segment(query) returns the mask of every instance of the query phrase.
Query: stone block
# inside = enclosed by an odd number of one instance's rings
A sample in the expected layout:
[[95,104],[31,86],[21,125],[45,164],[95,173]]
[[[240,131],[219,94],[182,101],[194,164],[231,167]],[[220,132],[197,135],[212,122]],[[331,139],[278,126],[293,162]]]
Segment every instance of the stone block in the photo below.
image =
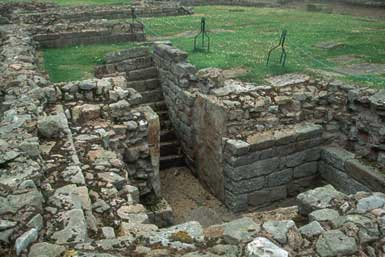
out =
[[305,162],[315,161],[319,160],[320,156],[320,150],[319,146],[314,148],[309,149],[292,154],[286,157],[286,166],[289,167],[294,167],[299,165]]
[[385,192],[385,176],[381,173],[369,166],[364,164],[358,160],[354,159],[350,159],[345,162],[345,170],[346,174],[347,174],[359,182],[371,189],[371,190],[381,192]]
[[319,125],[309,124],[308,125],[299,127],[295,129],[295,130],[297,134],[297,140],[300,141],[310,139],[312,139],[316,137],[320,137],[322,134],[322,126]]
[[354,154],[342,148],[334,147],[322,147],[321,152],[321,158],[323,161],[329,165],[334,167],[342,171],[344,170],[345,165],[345,161],[356,158]]
[[259,150],[261,151],[252,152],[242,155],[238,156],[234,156],[228,153],[228,157],[225,161],[230,164],[230,165],[235,167],[240,166],[247,165],[257,161],[260,160],[271,158],[274,156],[274,152],[273,148],[269,148],[271,149]]
[[235,194],[242,194],[262,189],[264,187],[266,183],[266,178],[262,176],[258,177],[239,181],[234,181],[230,179],[226,178],[224,187],[228,190]]
[[288,191],[288,195],[291,196],[295,196],[300,193],[304,192],[306,189],[313,188],[317,185],[319,184],[319,177],[317,176],[314,176],[310,177],[304,177],[299,179],[295,179],[292,181],[287,185]]
[[313,211],[316,210],[332,207],[335,200],[340,201],[347,197],[345,194],[338,191],[331,185],[327,185],[325,186],[316,188],[302,193],[297,196],[298,206],[299,212],[303,215],[307,215]]
[[280,158],[276,157],[259,161],[247,165],[236,167],[232,167],[228,165],[225,165],[224,170],[225,175],[230,178],[236,181],[247,179],[264,175],[267,175],[279,169],[280,165]]
[[224,146],[225,151],[229,151],[231,153],[236,156],[243,155],[247,153],[248,153],[250,145],[246,142],[242,140],[228,139],[226,140],[225,141],[225,148]]
[[315,137],[317,138],[303,140],[296,143],[294,148],[295,148],[294,152],[304,151],[305,150],[316,147],[321,146],[324,142],[325,141],[324,139],[320,137]]
[[347,194],[352,194],[356,193],[360,191],[364,191],[368,192],[371,190],[365,186],[354,179],[342,171],[337,169],[334,167],[330,165],[325,162],[319,162],[319,170],[321,177],[333,185],[339,190]]
[[277,130],[279,131],[275,131],[274,134],[275,145],[284,145],[289,144],[295,142],[297,136],[295,132],[291,130]]
[[318,163],[314,161],[315,162],[308,162],[300,165],[294,168],[294,170],[293,174],[294,178],[298,178],[312,176],[316,175],[318,171]]
[[247,197],[247,201],[248,205],[255,207],[262,206],[275,201],[281,200],[287,198],[287,187],[285,186],[280,186],[278,187],[268,188],[248,194]]
[[227,207],[231,210],[235,212],[237,212],[245,210],[248,208],[247,195],[248,194],[235,194],[227,190],[225,190],[224,198],[224,202]]
[[94,104],[85,104],[81,106],[80,105],[81,111],[81,119],[84,121],[94,120],[95,119],[100,118],[101,113],[100,110],[100,105]]
[[[267,186],[270,187],[278,186],[287,184],[288,183],[293,179],[293,169],[289,168],[290,169],[287,169],[275,172],[267,176]],[[258,188],[255,189],[258,190]]]
[[129,59],[136,58],[149,55],[150,53],[148,48],[144,47],[139,47],[137,48],[133,48],[120,51],[114,52],[109,53],[104,56],[104,60],[107,64],[109,63],[113,63],[118,62]]

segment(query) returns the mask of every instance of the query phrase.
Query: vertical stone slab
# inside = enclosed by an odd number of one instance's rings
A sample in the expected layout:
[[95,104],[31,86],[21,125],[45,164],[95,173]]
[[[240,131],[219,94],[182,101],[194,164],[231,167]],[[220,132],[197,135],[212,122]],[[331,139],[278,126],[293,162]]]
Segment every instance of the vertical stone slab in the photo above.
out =
[[144,115],[147,120],[148,124],[148,142],[154,175],[151,179],[151,182],[155,195],[159,197],[161,194],[161,189],[159,171],[160,147],[160,124],[158,115],[149,107],[147,106],[143,107]]
[[200,95],[196,98],[193,119],[193,126],[196,132],[196,136],[197,142],[194,147],[194,151],[197,157],[196,159],[197,171],[198,176],[202,182],[209,186],[209,188],[219,200],[224,200],[224,185],[222,139],[225,134],[227,115],[226,110],[216,102],[213,102],[210,98]]

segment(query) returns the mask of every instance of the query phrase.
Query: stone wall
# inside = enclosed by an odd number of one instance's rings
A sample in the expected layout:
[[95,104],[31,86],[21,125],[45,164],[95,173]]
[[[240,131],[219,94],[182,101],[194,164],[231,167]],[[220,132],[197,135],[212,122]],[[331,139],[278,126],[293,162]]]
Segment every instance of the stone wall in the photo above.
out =
[[[280,1],[274,1],[254,0],[212,0],[208,1],[200,0],[179,0],[179,2],[183,5],[189,6],[210,5],[224,5],[237,6],[258,7],[279,7],[280,5]],[[288,1],[282,1],[283,3]]]
[[[154,53],[154,60],[159,70],[162,86],[172,123],[180,140],[187,159],[202,182],[220,199],[224,201],[235,210],[245,209],[249,205],[260,206],[285,197],[289,192],[285,189],[290,188],[289,196],[315,183],[318,177],[318,157],[313,160],[304,159],[305,151],[309,147],[317,150],[320,145],[334,143],[353,151],[360,157],[376,161],[379,165],[383,165],[382,158],[381,142],[385,142],[380,128],[385,128],[385,124],[382,118],[382,102],[384,90],[353,86],[338,82],[330,82],[312,79],[308,76],[300,74],[290,74],[269,78],[266,85],[260,86],[232,80],[225,80],[221,70],[211,69],[196,71],[195,67],[188,63],[186,53],[167,45],[156,45]],[[306,123],[318,124],[318,130],[322,127],[323,137],[320,132],[313,140],[301,142],[289,143],[281,148],[283,152],[278,152],[272,145],[261,152],[254,150],[244,152],[240,159],[249,162],[245,165],[230,163],[240,157],[236,154],[232,155],[225,146],[234,141],[234,148],[253,145],[248,143],[270,134],[265,143],[280,144],[273,134],[303,125],[306,132]],[[286,167],[277,159],[293,158],[298,157],[297,164],[292,167]],[[302,129],[295,128],[287,138],[295,138],[300,135],[295,132]],[[268,174],[279,178],[279,182],[268,182]],[[244,170],[252,171],[249,177],[242,178],[241,174],[248,173]],[[280,192],[275,195],[271,194],[271,198],[266,197],[270,192]],[[298,170],[302,175],[295,176],[293,170]],[[258,167],[265,169],[263,174],[259,174]],[[299,152],[293,156],[286,150]],[[279,176],[280,172],[286,172],[286,176]],[[273,183],[283,187],[274,188]],[[249,201],[246,192],[251,196]],[[250,187],[249,193],[246,184]],[[261,164],[266,163],[266,167]]]
[[80,23],[68,23],[49,26],[34,26],[31,30],[34,34],[34,40],[40,43],[40,47],[55,47],[57,48],[82,44],[105,43],[111,43],[135,41],[144,41],[145,39],[143,23],[129,23],[113,22],[102,20],[97,21]]
[[362,191],[375,191],[384,192],[385,178],[384,173],[368,164],[365,164],[365,161],[357,159],[354,154],[339,147],[329,147],[331,146],[321,148],[321,160],[319,163],[319,169],[321,177],[347,194],[353,194]]
[[12,13],[12,20],[28,24],[32,24],[51,25],[66,22],[82,22],[99,19],[106,19],[110,20],[117,19],[128,19],[132,18],[132,8],[135,8],[136,15],[139,17],[147,17],[170,16],[187,15],[192,14],[192,10],[184,7],[176,3],[167,4],[163,3],[156,5],[137,6],[125,5],[105,5],[66,7],[52,7],[44,9],[38,9],[35,11],[29,9],[23,10],[17,10]]
[[168,108],[169,116],[178,138],[180,140],[187,162],[190,166],[194,166],[194,137],[192,125],[193,106],[195,101],[196,96],[187,90],[195,83],[192,79],[196,70],[195,67],[187,62],[187,54],[184,52],[167,45],[156,45],[154,52],[154,61],[159,73],[163,94]]
[[140,103],[151,107],[158,115],[160,119],[161,135],[160,149],[161,153],[160,164],[161,169],[172,167],[185,166],[183,155],[181,155],[180,144],[176,137],[175,132],[171,124],[167,107],[164,100],[163,91],[161,87],[157,67],[156,69],[152,54],[149,48],[145,47],[138,47],[110,53],[104,55],[104,64],[97,66],[95,70],[96,77],[110,76],[122,74],[128,82],[128,87],[132,88],[140,92],[142,97]]
[[229,139],[225,141],[224,152],[224,179],[225,195],[224,202],[231,209],[236,211],[243,210],[253,207],[260,207],[269,204],[274,201],[286,199],[289,196],[293,196],[317,184],[318,174],[318,161],[320,158],[320,150],[319,146],[325,142],[322,136],[322,127],[310,124],[299,124],[292,128],[258,133],[246,141]]
[[[75,147],[79,137],[79,149],[75,149],[80,153],[84,153],[84,158],[89,157],[89,144],[98,142],[104,147],[97,151],[94,151],[92,155],[96,155],[101,151],[107,150],[112,151],[117,158],[125,162],[126,175],[131,179],[131,184],[137,186],[141,196],[151,193],[156,197],[160,197],[159,164],[159,133],[160,129],[158,116],[148,107],[138,107],[143,97],[132,88],[128,87],[126,79],[120,76],[107,78],[54,84],[51,91],[50,98],[51,103],[63,103],[63,111],[68,119],[70,128],[75,136]],[[98,128],[91,127],[91,122],[98,123]],[[78,126],[82,128],[79,132]]]
[[9,25],[2,28],[0,50],[1,59],[0,118],[0,220],[5,226],[0,227],[0,255],[25,256],[30,245],[35,242],[49,241],[61,249],[63,245],[85,243],[96,239],[115,238],[118,233],[122,236],[129,236],[142,225],[157,229],[156,225],[147,223],[153,222],[162,226],[168,226],[172,221],[172,213],[170,207],[163,200],[160,206],[149,211],[141,203],[145,199],[155,201],[160,195],[159,166],[159,118],[149,107],[137,107],[141,97],[134,89],[127,87],[127,81],[122,77],[96,79],[78,82],[52,84],[38,71],[35,44],[30,33],[17,26]]
[[[255,0],[212,0],[208,1],[200,0],[178,0],[181,4],[186,6],[213,5],[226,5],[235,6],[258,7],[279,7],[284,6],[289,3],[294,2],[294,0],[279,0],[275,1]],[[339,2],[354,5],[358,5],[370,7],[385,7],[385,2],[382,0],[340,0],[336,1],[331,1],[334,2]],[[330,0],[318,0],[320,1],[314,0],[316,1],[306,1],[310,3],[327,2],[331,2]],[[303,0],[300,1],[303,2]]]

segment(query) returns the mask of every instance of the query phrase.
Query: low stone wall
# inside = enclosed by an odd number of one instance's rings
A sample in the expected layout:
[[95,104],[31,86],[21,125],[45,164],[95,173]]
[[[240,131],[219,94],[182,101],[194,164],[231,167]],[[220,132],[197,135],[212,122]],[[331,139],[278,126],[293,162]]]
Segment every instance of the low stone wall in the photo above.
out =
[[82,22],[91,20],[102,19],[114,20],[115,19],[127,19],[132,18],[132,8],[135,8],[135,12],[138,17],[149,17],[170,16],[187,15],[192,14],[192,9],[181,6],[177,3],[171,3],[169,4],[163,3],[159,5],[136,6],[126,5],[106,5],[66,7],[52,7],[37,11],[25,10],[17,10],[12,13],[12,20],[28,24],[32,24],[51,25],[66,22]]
[[48,48],[53,47],[57,48],[82,44],[105,43],[130,42],[131,41],[145,41],[144,26],[140,23],[130,23],[110,22],[101,20],[101,21],[86,22],[86,23],[63,24],[53,25],[48,27],[42,26],[36,26],[31,29],[34,34],[34,40],[40,43],[40,46]]
[[36,65],[36,57],[31,36],[25,29],[12,25],[6,25],[0,34],[0,82],[0,183],[1,192],[0,201],[0,219],[10,225],[0,230],[1,240],[0,255],[16,255],[5,250],[10,243],[26,233],[36,240],[41,227],[38,222],[42,220],[43,205],[45,201],[40,189],[45,163],[41,160],[38,134],[34,127],[37,121],[37,117],[42,113],[42,106],[45,101],[44,92],[41,88],[48,85],[48,81],[39,71]]
[[[258,7],[279,7],[280,5],[280,1],[274,1],[254,0],[212,0],[208,1],[200,0],[179,0],[179,1],[182,5],[189,6],[210,5],[224,5],[237,6]],[[289,2],[284,0],[283,3],[287,2]]]
[[[88,127],[92,121],[96,123],[100,122],[100,129],[88,131],[84,134],[77,135],[74,139],[81,138],[85,138],[79,146],[78,152],[84,152],[86,161],[90,161],[86,157],[89,150],[87,147],[89,141],[93,143],[97,141],[106,149],[114,152],[118,158],[125,162],[127,171],[126,175],[132,180],[131,184],[137,186],[141,195],[153,194],[155,198],[160,196],[159,165],[159,133],[160,129],[158,116],[148,107],[138,107],[143,97],[135,90],[127,86],[127,82],[124,77],[109,77],[111,78],[96,79],[66,83],[58,83],[53,85],[50,96],[50,103],[63,103],[63,111],[70,123],[70,127],[76,134],[75,126]],[[97,151],[92,155],[97,155]]]
[[225,141],[224,152],[224,181],[225,193],[224,202],[231,209],[235,211],[245,210],[251,207],[260,207],[269,204],[274,201],[285,199],[289,196],[295,195],[316,184],[318,177],[318,161],[320,158],[320,150],[319,146],[323,144],[322,131],[322,127],[310,124],[304,124],[302,125],[297,125],[293,128],[255,134],[255,138],[250,138],[247,142],[240,140],[233,140],[229,139]]
[[355,158],[355,154],[338,147],[323,147],[321,151],[321,160],[319,163],[319,169],[321,177],[331,184],[348,194],[353,194],[362,191],[374,191],[385,192],[385,175],[370,165],[366,164]]
[[[289,3],[294,2],[294,0],[278,0],[274,1],[256,0],[212,0],[208,1],[200,0],[178,0],[183,5],[187,6],[222,5],[238,6],[255,7],[279,7],[284,6]],[[364,6],[371,7],[385,7],[385,1],[381,0],[339,0],[334,2],[346,3],[347,4]],[[330,0],[318,0],[313,1],[308,1],[306,2],[313,3],[326,2],[330,2]]]
[[[113,74],[123,74],[132,87],[135,88],[135,83],[130,83],[133,82],[146,81],[149,83],[151,82],[147,80],[157,80],[158,74],[157,70],[154,66],[153,59],[148,48],[143,47],[139,48],[134,48],[116,52],[111,53],[106,55],[104,59],[105,64],[99,65],[95,68],[95,76],[100,78],[106,76],[110,76]],[[155,89],[151,87],[147,89]],[[142,89],[141,91],[146,91]]]

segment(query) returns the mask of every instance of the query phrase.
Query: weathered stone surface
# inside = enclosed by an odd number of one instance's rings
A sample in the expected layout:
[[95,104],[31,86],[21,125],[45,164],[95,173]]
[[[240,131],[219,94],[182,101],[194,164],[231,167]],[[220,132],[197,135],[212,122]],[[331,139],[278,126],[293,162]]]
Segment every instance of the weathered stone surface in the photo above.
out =
[[39,132],[43,137],[50,138],[54,138],[58,137],[68,129],[68,125],[67,120],[64,114],[60,112],[60,114],[43,117],[40,117],[38,121],[38,126]]
[[115,238],[115,233],[113,228],[111,227],[102,227],[102,231],[104,238],[108,239],[113,238]]
[[83,185],[85,184],[85,179],[82,172],[81,168],[77,166],[69,166],[64,170],[62,174],[64,181],[69,182],[74,184]]
[[68,211],[61,214],[63,222],[64,229],[61,230],[54,233],[51,237],[58,244],[76,243],[85,242],[88,238],[87,228],[86,221],[82,210],[76,209],[72,210]]
[[319,163],[319,170],[321,177],[333,185],[341,191],[347,194],[353,194],[362,191],[371,191],[367,187],[362,184],[349,176],[343,171],[340,170],[322,161],[322,162]]
[[346,195],[338,191],[331,185],[325,185],[327,186],[317,188],[300,194],[296,197],[299,202],[299,209],[300,213],[306,215],[312,211],[330,207],[332,206],[332,200],[335,199],[339,200],[344,199]]
[[371,242],[380,238],[380,232],[377,224],[374,222],[369,218],[362,215],[357,215],[351,214],[353,215],[348,215],[344,217],[344,223],[352,223],[357,225],[359,229],[358,236],[361,243],[364,243]]
[[374,191],[383,192],[385,192],[385,176],[379,172],[377,171],[372,167],[363,163],[356,159],[350,159],[352,160],[347,160],[345,163],[345,172],[350,176],[361,183],[369,188]]
[[218,244],[220,245],[216,245],[211,248],[208,249],[210,252],[221,256],[226,255],[224,256],[231,257],[237,257],[239,254],[239,247],[234,245],[224,245]]
[[219,225],[215,225],[207,228],[205,232],[207,237],[223,237],[226,243],[231,244],[237,245],[241,242],[248,241],[260,231],[260,225],[256,224],[251,218],[245,217],[246,218],[237,219],[230,222]]
[[299,231],[304,237],[311,238],[315,236],[317,236],[325,231],[322,226],[321,226],[319,222],[315,221],[312,222],[299,228]]
[[41,243],[36,243],[32,245],[29,253],[28,257],[58,257],[62,255],[66,248],[63,246],[43,242]]
[[316,244],[316,250],[318,254],[322,257],[329,257],[341,255],[351,255],[357,252],[357,245],[354,238],[346,236],[345,234],[338,230],[331,230],[323,233],[319,238]]
[[247,196],[247,203],[252,206],[260,206],[270,202],[275,202],[273,201],[281,200],[287,198],[287,190],[286,186],[277,186],[279,187],[266,188],[262,190],[250,193]]
[[36,215],[32,217],[32,218],[27,224],[28,227],[33,228],[34,228],[39,231],[43,228],[44,224],[43,218],[41,214],[36,214]]
[[318,163],[316,162],[307,162],[309,163],[305,163],[294,168],[293,173],[294,178],[298,178],[312,176],[316,175],[318,171]]
[[0,197],[0,215],[8,212],[12,213],[16,213],[19,209],[25,206],[28,206],[37,208],[37,210],[42,210],[43,206],[44,199],[41,193],[35,189],[28,192],[14,195],[10,195],[6,197]]
[[355,155],[352,153],[347,151],[342,148],[332,147],[323,147],[321,151],[321,158],[328,164],[340,170],[344,170],[345,164],[345,162],[349,160],[354,159]]
[[15,246],[16,254],[19,255],[25,249],[33,242],[37,240],[38,236],[38,231],[36,228],[32,228],[16,239]]
[[381,194],[376,194],[378,195],[374,195],[358,200],[356,208],[357,208],[357,211],[361,213],[365,213],[374,209],[380,208],[384,207],[385,203],[385,196]]
[[16,226],[17,222],[12,221],[8,220],[0,220],[0,231],[2,231]]
[[[194,246],[190,245],[195,241],[199,242],[203,240],[203,230],[200,224],[196,222],[192,221],[186,223],[177,225],[169,228],[159,230],[158,232],[150,233],[149,239],[152,244],[159,243],[164,246],[170,245],[170,242],[172,247],[181,248],[186,248],[184,247],[190,248]],[[174,243],[170,241],[178,241]]]
[[312,221],[325,222],[329,222],[334,226],[336,227],[340,225],[342,221],[341,217],[337,211],[333,209],[330,209],[326,208],[324,209],[316,210],[310,213],[309,216],[309,220]]
[[288,252],[282,249],[267,239],[262,237],[257,237],[251,242],[246,246],[246,256],[249,257],[287,257],[289,256]]
[[88,193],[87,187],[83,186],[77,186],[73,184],[70,184],[57,189],[54,193],[49,199],[49,202],[55,206],[61,208],[69,208],[78,209],[91,210],[91,202]]
[[288,231],[293,228],[296,229],[296,227],[295,223],[291,220],[286,220],[288,221],[271,221],[265,222],[262,226],[265,231],[271,234],[273,238],[282,244],[286,244],[288,239],[287,236]]

